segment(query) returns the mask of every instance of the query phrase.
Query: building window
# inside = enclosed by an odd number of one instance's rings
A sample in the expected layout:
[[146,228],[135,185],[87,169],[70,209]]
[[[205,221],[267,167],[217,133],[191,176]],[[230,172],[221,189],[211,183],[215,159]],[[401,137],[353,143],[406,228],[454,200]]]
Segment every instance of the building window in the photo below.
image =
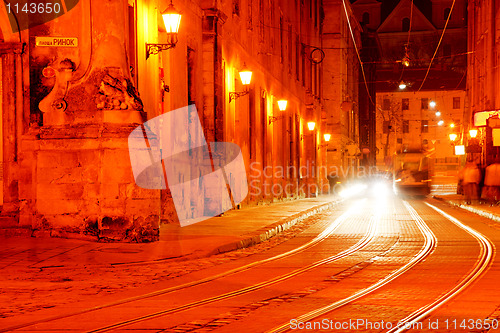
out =
[[404,18],[402,21],[402,31],[404,32],[408,32],[410,28],[410,19],[408,18]]
[[384,134],[388,134],[390,131],[392,127],[390,124],[390,121],[386,120],[384,120],[383,125],[383,132]]
[[403,124],[402,125],[403,129],[403,133],[409,133],[409,120],[403,120]]
[[300,79],[300,60],[299,62],[301,55],[301,45],[298,35],[296,38],[295,44],[296,54],[295,58],[296,72],[296,80],[299,81]]
[[450,14],[451,9],[449,8],[446,8],[444,11],[443,18],[445,21],[449,18],[448,17]]
[[421,123],[421,132],[424,133],[428,133],[428,120],[422,120]]
[[409,110],[409,99],[407,98],[403,98],[402,101],[402,110]]
[[429,101],[428,103],[428,98],[421,98],[421,109],[427,110],[428,109]]
[[249,30],[253,30],[253,5],[252,1],[248,1],[248,28]]
[[390,110],[390,99],[383,99],[383,110]]
[[263,0],[259,0],[259,33],[260,41],[263,42],[264,40],[264,7]]
[[233,0],[233,13],[234,15],[238,15],[239,17],[240,13],[240,0]]
[[284,27],[283,16],[280,16],[279,25],[279,31],[280,37],[279,35],[280,45],[280,62],[283,63],[284,61],[285,46],[284,39]]
[[460,97],[453,97],[453,109],[460,109]]
[[364,12],[366,13],[363,13],[362,19],[362,23],[365,23],[363,24],[368,25],[370,22],[370,14],[368,12]]

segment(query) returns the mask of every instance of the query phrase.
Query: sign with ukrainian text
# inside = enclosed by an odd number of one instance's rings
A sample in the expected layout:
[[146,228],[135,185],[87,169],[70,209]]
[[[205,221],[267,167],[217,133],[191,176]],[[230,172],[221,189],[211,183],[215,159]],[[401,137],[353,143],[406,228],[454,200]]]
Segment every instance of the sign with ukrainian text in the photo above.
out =
[[37,47],[77,47],[78,45],[78,38],[74,37],[36,37],[35,41]]

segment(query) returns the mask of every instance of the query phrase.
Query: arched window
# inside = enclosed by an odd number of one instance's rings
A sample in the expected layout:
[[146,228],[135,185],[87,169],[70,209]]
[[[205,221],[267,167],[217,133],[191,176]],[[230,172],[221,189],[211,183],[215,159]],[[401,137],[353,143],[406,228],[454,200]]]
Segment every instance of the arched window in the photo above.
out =
[[443,19],[446,21],[447,20],[451,10],[450,8],[446,8],[444,11]]
[[408,18],[404,18],[402,21],[402,31],[404,32],[408,32],[410,28],[410,19]]
[[364,12],[362,18],[362,22],[367,25],[370,23],[370,14],[368,12]]

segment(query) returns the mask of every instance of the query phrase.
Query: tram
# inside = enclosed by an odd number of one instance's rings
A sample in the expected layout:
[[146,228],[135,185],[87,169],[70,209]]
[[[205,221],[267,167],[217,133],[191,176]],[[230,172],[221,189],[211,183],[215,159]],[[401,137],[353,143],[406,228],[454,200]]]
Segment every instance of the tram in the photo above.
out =
[[394,164],[393,171],[394,175],[393,180],[394,190],[396,194],[406,195],[425,196],[430,193],[431,181],[429,169],[429,159],[422,150],[416,150],[397,153],[394,158]]

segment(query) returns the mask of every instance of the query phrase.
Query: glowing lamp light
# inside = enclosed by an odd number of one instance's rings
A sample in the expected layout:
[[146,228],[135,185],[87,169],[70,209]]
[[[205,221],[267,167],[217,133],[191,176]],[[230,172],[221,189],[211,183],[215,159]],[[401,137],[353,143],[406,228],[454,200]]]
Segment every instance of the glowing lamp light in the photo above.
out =
[[471,129],[469,132],[470,137],[472,138],[476,138],[477,134],[478,134],[478,130],[476,129]]
[[438,111],[434,114],[438,117],[442,116],[441,115],[441,112],[439,111]]
[[454,128],[455,126],[455,125],[453,122],[451,125],[450,123],[450,128]]
[[465,146],[463,145],[459,145],[455,146],[455,155],[465,155]]
[[453,133],[449,134],[449,137],[451,141],[455,141],[457,138],[457,134]]
[[405,81],[401,81],[399,85],[399,89],[403,90],[408,86],[403,82]]
[[252,73],[253,75],[252,71],[251,71],[247,69],[244,69],[239,72],[239,73],[241,81],[243,85],[248,85],[251,83]]
[[281,111],[285,111],[287,107],[287,100],[280,100],[276,103],[278,103],[279,110]]
[[331,134],[327,133],[326,132],[323,136],[325,141],[328,142],[329,142],[331,138]]
[[436,106],[436,102],[434,101],[430,101],[429,104],[430,107],[433,108]]
[[307,126],[310,131],[313,131],[315,128],[316,123],[313,121],[309,121],[311,122],[307,122]]
[[438,126],[442,126],[444,123],[443,119],[442,121],[441,119],[438,123]]
[[176,34],[178,33],[181,19],[182,16],[176,11],[172,3],[172,1],[169,6],[162,15],[166,30],[167,33]]

